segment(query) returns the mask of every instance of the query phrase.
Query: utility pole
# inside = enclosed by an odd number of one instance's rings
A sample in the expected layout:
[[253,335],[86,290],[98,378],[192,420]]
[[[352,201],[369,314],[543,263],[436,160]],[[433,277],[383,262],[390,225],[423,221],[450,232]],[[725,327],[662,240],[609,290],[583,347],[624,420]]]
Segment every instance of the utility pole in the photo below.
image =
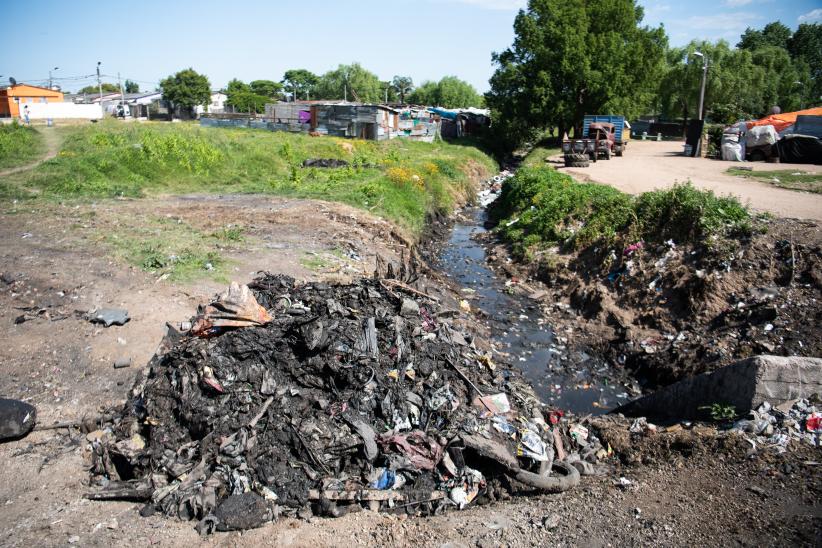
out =
[[347,102],[347,85],[344,85],[344,102]]
[[388,102],[388,87],[386,87],[385,90],[385,103],[387,106]]
[[102,109],[102,99],[103,95],[102,90],[100,74],[100,67],[101,63],[99,60],[97,64],[97,70],[96,68],[98,86],[100,103]]
[[708,65],[708,58],[702,52],[696,51],[693,55],[703,58],[703,74],[701,86],[699,106],[699,120],[704,120],[704,115],[703,111],[705,90],[706,86],[707,75]]
[[123,109],[124,117],[125,119],[125,107],[124,92],[123,88],[119,71],[118,71],[117,75],[118,81],[118,85],[120,89],[121,95],[121,101],[120,103]]
[[53,87],[52,71],[55,71],[59,69],[59,67],[54,67],[53,69],[49,70],[49,89],[52,89]]

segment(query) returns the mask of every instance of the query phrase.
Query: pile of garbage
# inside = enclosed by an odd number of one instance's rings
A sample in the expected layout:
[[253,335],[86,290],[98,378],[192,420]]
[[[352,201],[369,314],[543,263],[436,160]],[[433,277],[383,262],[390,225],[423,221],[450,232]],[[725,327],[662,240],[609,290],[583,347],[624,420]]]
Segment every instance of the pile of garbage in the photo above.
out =
[[516,175],[513,171],[506,169],[501,171],[495,176],[485,181],[478,193],[478,199],[480,207],[486,207],[499,197],[504,181]]
[[373,510],[426,514],[495,498],[521,488],[553,493],[571,488],[608,453],[591,431],[541,404],[517,372],[493,363],[472,335],[453,327],[454,310],[441,310],[434,298],[395,279],[362,279],[350,285],[298,284],[289,277],[266,274],[245,287],[234,285],[179,330],[173,328],[133,388],[122,412],[110,428],[90,434],[93,450],[90,498],[145,500],[144,515],[157,511],[184,519],[198,519],[200,533],[255,527],[281,514],[305,517],[315,514],[338,516],[365,506]]
[[752,410],[749,417],[738,421],[731,427],[731,432],[741,433],[753,444],[762,447],[770,447],[781,453],[786,451],[790,440],[806,443],[816,447],[822,446],[822,407],[812,404],[808,399],[801,399],[794,402],[787,408],[774,407],[768,402],[762,403],[756,410]]

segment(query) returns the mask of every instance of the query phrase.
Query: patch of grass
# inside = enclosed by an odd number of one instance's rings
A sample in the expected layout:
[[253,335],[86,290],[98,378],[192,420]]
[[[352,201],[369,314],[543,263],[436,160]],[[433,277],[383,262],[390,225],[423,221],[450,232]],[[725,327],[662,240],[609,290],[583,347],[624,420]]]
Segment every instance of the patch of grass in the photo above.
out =
[[317,272],[327,269],[331,264],[330,260],[319,255],[313,254],[305,254],[300,260],[300,264],[305,268]]
[[224,242],[242,242],[245,238],[244,236],[245,228],[235,225],[228,225],[212,233],[212,237]]
[[523,168],[503,186],[502,194],[490,214],[499,222],[498,231],[513,247],[514,254],[521,259],[527,259],[534,250],[558,245],[569,249],[578,249],[597,243],[612,244],[616,239],[653,241],[658,242],[673,238],[677,243],[697,242],[716,235],[741,236],[752,232],[750,213],[733,197],[716,197],[712,192],[700,190],[687,183],[633,197],[609,186],[593,183],[577,183],[569,176],[550,168]]
[[531,149],[522,162],[521,167],[543,167],[549,164],[546,159],[559,155],[562,149],[559,147],[546,144],[539,144]]
[[822,173],[815,173],[792,170],[752,171],[744,170],[737,168],[729,168],[726,172],[729,174],[772,184],[782,188],[818,193],[822,193]]
[[[9,124],[0,124],[0,169],[8,168],[26,164],[34,161],[44,153],[45,147],[43,136],[38,131],[31,127],[18,124],[16,120]],[[5,185],[0,185],[0,197],[5,197],[9,192],[4,190]]]
[[143,270],[176,282],[188,282],[203,278],[211,278],[221,282],[227,281],[227,267],[229,263],[220,253],[213,235],[202,232],[182,222],[163,217],[150,217],[130,226],[123,226],[105,236],[104,241],[125,261]]
[[[44,197],[89,199],[124,196],[134,197],[183,193],[264,193],[341,202],[384,216],[415,236],[421,233],[427,214],[433,211],[449,211],[459,202],[469,199],[472,176],[487,177],[496,169],[494,162],[476,148],[445,143],[412,142],[400,139],[382,142],[363,141],[246,129],[204,128],[188,123],[120,124],[113,121],[75,128],[68,132],[59,155],[14,182],[22,190],[33,189]],[[311,158],[329,158],[347,160],[349,167],[334,169],[303,168],[301,162]],[[0,188],[0,197],[13,195],[14,188]]]

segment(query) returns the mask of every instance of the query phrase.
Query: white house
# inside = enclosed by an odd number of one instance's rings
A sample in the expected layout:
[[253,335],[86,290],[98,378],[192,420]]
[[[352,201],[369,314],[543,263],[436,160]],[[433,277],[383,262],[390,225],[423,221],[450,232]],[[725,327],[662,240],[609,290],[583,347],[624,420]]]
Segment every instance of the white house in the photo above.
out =
[[225,103],[227,99],[227,95],[219,90],[214,90],[211,95],[211,101],[209,105],[200,105],[195,107],[195,112],[198,117],[205,112],[212,113],[222,113],[225,109]]

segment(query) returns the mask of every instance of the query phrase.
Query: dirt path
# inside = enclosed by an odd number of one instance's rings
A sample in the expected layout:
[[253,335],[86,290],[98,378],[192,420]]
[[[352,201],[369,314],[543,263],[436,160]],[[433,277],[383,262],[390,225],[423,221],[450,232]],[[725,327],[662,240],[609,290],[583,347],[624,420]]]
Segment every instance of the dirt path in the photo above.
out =
[[35,168],[42,163],[56,157],[59,151],[62,140],[54,127],[44,127],[37,129],[43,136],[46,147],[46,153],[36,161],[25,165],[4,170],[0,170],[0,177],[3,177],[31,170]]
[[[822,194],[814,194],[779,188],[768,184],[726,174],[728,168],[742,165],[751,167],[757,171],[788,170],[822,173],[822,165],[775,164],[745,162],[741,164],[700,158],[689,158],[681,155],[682,143],[672,142],[632,141],[623,157],[615,157],[609,161],[601,160],[585,168],[560,168],[576,178],[608,184],[628,193],[637,194],[688,180],[698,187],[711,190],[720,195],[733,194],[756,210],[771,212],[778,216],[822,220]],[[557,166],[561,157],[551,159]]]

